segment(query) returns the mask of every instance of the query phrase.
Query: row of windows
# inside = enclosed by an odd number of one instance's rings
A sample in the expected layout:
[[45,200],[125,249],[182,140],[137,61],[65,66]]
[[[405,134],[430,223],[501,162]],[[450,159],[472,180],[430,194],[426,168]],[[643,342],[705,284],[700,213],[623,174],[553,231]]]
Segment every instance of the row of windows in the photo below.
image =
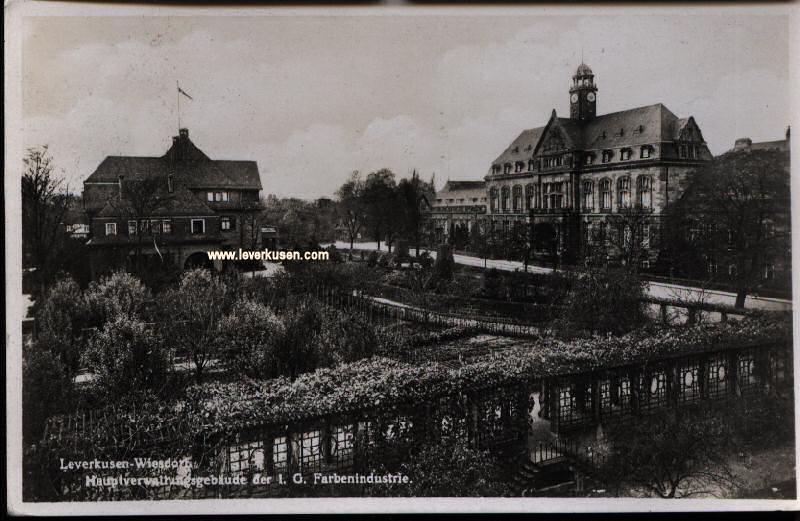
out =
[[[137,221],[133,220],[128,220],[128,235],[132,236],[138,233],[145,234],[172,234],[172,223],[171,219],[151,219],[140,221],[137,228]],[[205,223],[205,219],[191,219],[191,224],[190,228],[192,234],[204,234],[206,229]],[[236,218],[224,216],[220,220],[221,229],[225,231],[236,230]],[[105,223],[105,235],[117,235],[117,223],[113,222]]]
[[229,192],[224,192],[207,192],[207,202],[229,202]]
[[[529,184],[525,186],[524,203],[523,209],[523,193],[521,185],[515,185],[512,190],[506,185],[499,190],[495,187],[490,189],[490,206],[492,212],[509,210],[516,211],[542,208],[547,209],[565,208],[569,201],[564,196],[564,183],[560,182],[542,183],[542,193],[540,194],[537,185]],[[644,208],[652,208],[652,177],[647,175],[639,175],[636,182],[636,204]],[[631,179],[628,175],[617,179],[616,187],[617,207],[622,208],[631,207]],[[612,181],[607,178],[599,181],[598,200],[600,210],[612,210]],[[582,208],[589,211],[593,211],[595,207],[595,194],[594,181],[588,180],[582,183]]]
[[[545,157],[537,160],[530,159],[527,163],[527,171],[533,171],[537,169],[557,167],[570,164],[570,157],[562,155]],[[510,174],[512,170],[516,173],[523,172],[526,166],[524,161],[518,161],[514,163],[505,163],[502,167],[499,165],[493,165],[492,170],[492,174],[498,174],[502,171],[503,174]],[[647,159],[652,157],[655,148],[649,145],[639,147],[639,159]],[[620,160],[623,161],[631,160],[633,155],[633,148],[622,148],[620,151]],[[601,152],[601,159],[602,163],[608,163],[614,158],[614,150],[608,149]],[[584,155],[584,165],[591,165],[595,163],[596,159],[596,153],[588,153]],[[690,147],[691,151],[691,156],[681,155],[681,157],[699,157],[698,146]],[[680,149],[683,153],[687,153],[683,144]]]
[[[643,175],[637,177],[636,196],[636,204],[641,207],[646,208],[652,208],[652,177]],[[626,208],[631,206],[631,179],[627,176],[618,178],[616,189],[617,204],[619,208]],[[599,210],[611,210],[612,206],[612,185],[611,180],[606,178],[599,182],[598,196]],[[588,180],[583,182],[582,187],[582,208],[589,211],[594,210],[595,206],[594,187],[594,181]]]
[[[456,202],[460,204],[464,204],[466,202],[477,203],[479,202],[479,198],[473,197],[468,200],[464,198],[455,199],[451,198],[446,199],[447,203],[454,203]],[[435,200],[438,203],[442,203],[443,199],[440,198]],[[485,202],[486,198],[484,197],[480,199],[481,202]]]
[[680,158],[688,158],[692,159],[700,157],[700,147],[697,145],[689,145],[683,144],[678,147],[678,154]]

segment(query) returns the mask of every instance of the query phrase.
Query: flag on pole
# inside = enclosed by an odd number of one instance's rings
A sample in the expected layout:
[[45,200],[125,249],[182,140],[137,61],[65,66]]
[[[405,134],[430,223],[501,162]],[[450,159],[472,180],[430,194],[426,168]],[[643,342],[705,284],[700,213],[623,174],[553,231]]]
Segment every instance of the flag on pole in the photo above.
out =
[[179,84],[177,87],[178,92],[181,94],[182,94],[191,100],[193,100],[193,99],[190,95],[180,88]]
[[162,264],[163,262],[163,257],[157,245],[156,238],[154,234],[153,238],[154,244],[154,248],[156,252],[159,256],[161,260]]

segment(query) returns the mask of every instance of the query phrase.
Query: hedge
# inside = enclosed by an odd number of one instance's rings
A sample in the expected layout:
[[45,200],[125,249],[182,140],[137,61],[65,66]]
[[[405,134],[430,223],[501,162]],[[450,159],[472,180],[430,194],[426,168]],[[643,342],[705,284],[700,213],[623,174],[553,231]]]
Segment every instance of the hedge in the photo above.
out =
[[[233,433],[250,426],[287,423],[320,416],[352,413],[372,409],[387,409],[399,404],[425,404],[434,398],[466,391],[515,385],[537,378],[586,372],[597,368],[626,365],[686,354],[737,348],[746,346],[791,341],[791,326],[784,315],[745,318],[740,321],[680,328],[664,328],[635,332],[618,338],[597,338],[567,342],[549,338],[540,339],[503,351],[501,356],[483,356],[454,370],[436,362],[414,365],[384,358],[372,358],[304,374],[293,381],[283,377],[267,381],[248,381],[233,383],[211,383],[189,387],[182,398],[173,403],[144,405],[137,413],[103,415],[104,422],[83,425],[72,418],[54,418],[41,444],[65,449],[70,446],[76,449],[119,446],[128,431],[161,432],[172,428],[176,437],[181,432],[208,436],[223,433]],[[64,429],[65,422],[69,422],[70,428]],[[129,444],[136,441],[128,436]],[[164,434],[150,438],[164,438]]]

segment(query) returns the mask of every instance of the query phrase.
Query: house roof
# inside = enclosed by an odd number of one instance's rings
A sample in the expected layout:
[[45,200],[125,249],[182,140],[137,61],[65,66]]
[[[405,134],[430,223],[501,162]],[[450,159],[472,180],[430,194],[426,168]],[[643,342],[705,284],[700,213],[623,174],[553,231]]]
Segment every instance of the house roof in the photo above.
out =
[[[159,190],[159,199],[157,207],[147,213],[149,216],[198,215],[211,215],[215,213],[207,204],[185,188],[178,188],[171,194],[163,190]],[[136,214],[127,199],[109,199],[97,215],[99,217],[116,217]]]
[[120,175],[128,179],[138,175],[164,177],[173,174],[180,185],[190,188],[232,188],[258,190],[262,189],[257,163],[253,161],[229,160],[212,160],[190,141],[187,130],[182,129],[180,135],[173,138],[173,143],[169,150],[161,157],[123,156],[107,156],[87,179],[86,183],[103,182],[117,182]]

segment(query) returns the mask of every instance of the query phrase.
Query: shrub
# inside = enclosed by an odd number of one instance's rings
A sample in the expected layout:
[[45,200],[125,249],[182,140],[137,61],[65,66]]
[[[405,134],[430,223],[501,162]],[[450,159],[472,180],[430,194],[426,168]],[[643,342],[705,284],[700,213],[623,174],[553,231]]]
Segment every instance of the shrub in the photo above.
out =
[[160,337],[140,320],[127,314],[118,314],[104,326],[102,330],[90,340],[83,361],[93,370],[94,378],[91,383],[95,395],[112,402],[126,396],[135,395],[149,389],[162,389],[168,382],[166,376],[170,369],[171,358]]
[[301,299],[293,297],[288,300],[286,312],[282,315],[285,333],[278,347],[277,354],[277,374],[288,376],[292,379],[303,373],[314,370],[318,366],[317,353],[317,339],[322,327],[323,319],[319,303],[313,300]]
[[[379,485],[371,492],[376,495],[388,496],[433,497],[494,497],[506,495],[512,490],[507,478],[509,474],[488,450],[480,450],[469,446],[466,441],[444,438],[434,442],[428,442],[418,449],[410,459],[403,457],[407,448],[400,444],[391,444],[387,447],[381,447],[381,453],[374,458],[379,461],[399,461],[399,464],[382,465],[380,471],[399,472],[412,478],[409,484]],[[391,445],[400,445],[396,448]]]
[[125,272],[119,271],[108,277],[103,278],[98,282],[91,283],[85,294],[87,305],[92,316],[92,325],[98,327],[120,314],[124,314],[137,317],[143,311],[145,304],[151,297],[149,289],[136,277]]
[[647,323],[646,304],[644,300],[644,284],[634,273],[627,271],[607,269],[596,271],[589,271],[577,274],[570,292],[566,300],[563,315],[559,321],[558,327],[565,331],[622,335]]
[[230,371],[253,378],[268,378],[276,376],[277,360],[277,348],[285,333],[283,324],[276,314],[264,305],[255,301],[243,300],[235,303],[231,312],[220,321],[218,341],[221,345],[222,359]]
[[[366,260],[367,264],[369,267],[373,267],[377,266],[379,258],[380,258],[380,254],[378,251],[372,250],[374,251],[370,251],[368,255]],[[362,252],[362,259],[363,257],[363,250]]]
[[89,309],[79,286],[70,278],[58,281],[51,287],[36,314],[36,323],[38,330],[38,344],[41,349],[48,350],[58,356],[68,374],[74,375],[79,367],[81,351],[83,343],[83,334],[82,329],[88,325],[89,319]]
[[369,357],[375,353],[378,345],[378,338],[375,328],[359,313],[343,312],[329,307],[324,310],[322,326],[317,342],[318,356],[318,362],[320,367],[336,365]]
[[443,245],[438,248],[436,260],[433,265],[434,278],[438,281],[449,281],[453,279],[455,264],[451,248]]
[[66,366],[60,359],[57,353],[41,348],[35,344],[27,344],[23,350],[22,391],[23,435],[23,442],[25,446],[40,438],[47,418],[54,414],[63,413],[72,395],[72,379]]

